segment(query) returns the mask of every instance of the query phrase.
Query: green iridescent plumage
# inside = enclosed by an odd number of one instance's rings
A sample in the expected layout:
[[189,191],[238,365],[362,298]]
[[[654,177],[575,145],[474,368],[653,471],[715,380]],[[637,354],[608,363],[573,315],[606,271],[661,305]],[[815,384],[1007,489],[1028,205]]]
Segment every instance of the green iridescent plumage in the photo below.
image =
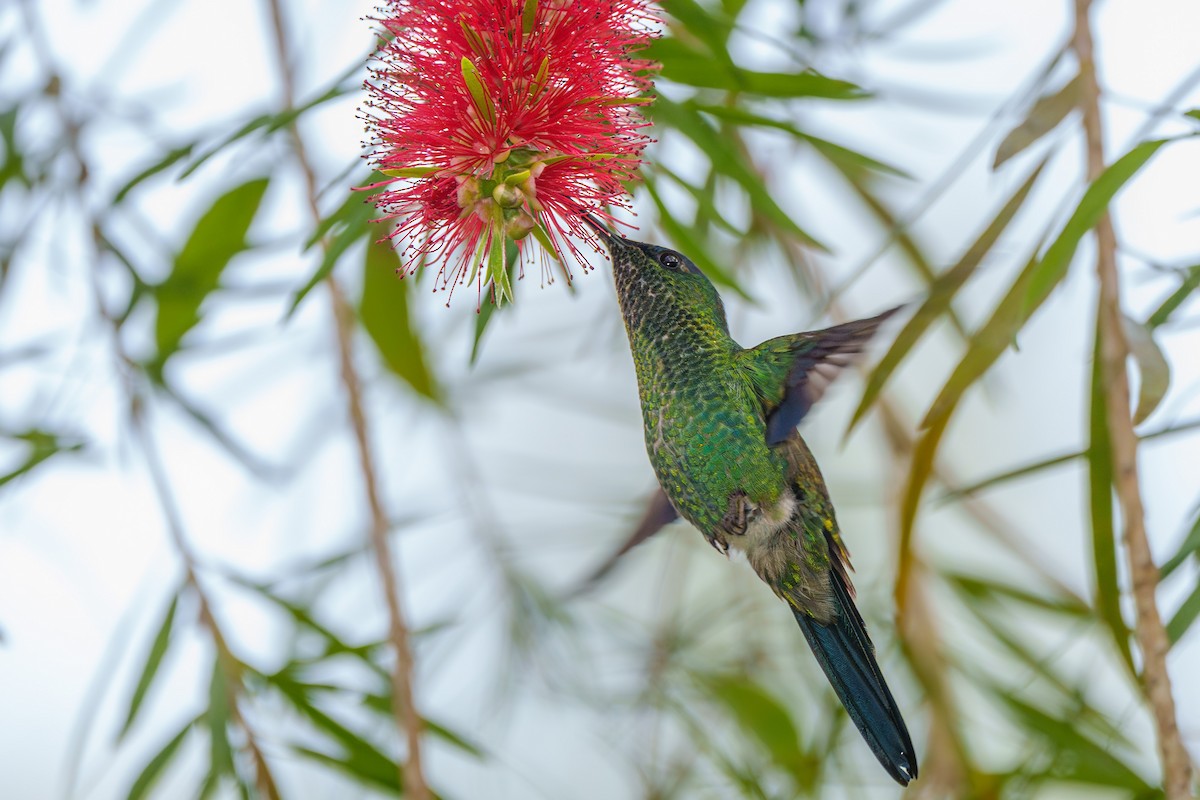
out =
[[[617,237],[593,222],[611,250],[616,289],[635,364],[649,458],[670,505],[722,553],[733,547],[742,551],[758,575],[790,607],[824,671],[871,748],[892,777],[903,784],[916,777],[917,763],[908,732],[879,670],[864,624],[853,604],[853,591],[848,576],[849,560],[819,467],[795,427],[839,369],[858,353],[888,313],[818,332],[780,337],[743,350],[729,335],[724,308],[714,287],[687,258],[674,251]],[[650,534],[665,518],[661,504],[650,512],[658,522],[641,527],[629,546]]]

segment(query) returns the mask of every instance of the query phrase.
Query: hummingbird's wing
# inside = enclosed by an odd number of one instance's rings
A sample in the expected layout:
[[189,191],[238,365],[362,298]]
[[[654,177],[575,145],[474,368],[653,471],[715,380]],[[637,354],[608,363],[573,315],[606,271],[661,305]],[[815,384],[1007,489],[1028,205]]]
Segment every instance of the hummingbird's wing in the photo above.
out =
[[844,368],[852,364],[878,329],[881,323],[903,307],[896,307],[871,318],[847,323],[822,330],[777,337],[741,353],[742,362],[764,404],[767,426],[767,444],[776,445],[785,440]]

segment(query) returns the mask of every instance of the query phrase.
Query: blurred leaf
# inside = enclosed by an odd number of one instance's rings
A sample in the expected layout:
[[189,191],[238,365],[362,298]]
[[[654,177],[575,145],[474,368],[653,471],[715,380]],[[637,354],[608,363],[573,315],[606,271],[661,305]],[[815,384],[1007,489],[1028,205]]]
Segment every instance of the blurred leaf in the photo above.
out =
[[[481,746],[462,735],[451,730],[445,726],[427,718],[423,718],[422,723],[425,730],[461,750],[479,759],[485,759],[487,755]],[[363,705],[390,720],[394,720],[394,713],[391,694],[376,694],[368,693],[363,698]]]
[[157,674],[169,645],[180,593],[177,589],[173,594],[165,615],[152,642],[142,671],[135,686],[129,705],[126,717],[118,736],[118,741],[123,739],[134,723],[145,697]]
[[977,239],[952,268],[938,276],[930,286],[926,299],[897,336],[891,347],[869,375],[862,397],[847,429],[847,436],[871,407],[893,373],[936,319],[948,310],[954,297],[997,242],[1025,201],[1046,164],[1043,160],[1009,199]]
[[1171,574],[1186,561],[1189,556],[1196,555],[1200,561],[1200,513],[1198,513],[1192,527],[1177,551],[1162,566],[1160,570],[1160,580],[1165,578]]
[[795,774],[799,765],[801,750],[799,734],[789,713],[778,701],[748,677],[739,675],[703,675],[698,677],[701,684],[714,699],[722,705],[748,738],[758,741],[777,764],[791,774]]
[[1099,221],[1115,195],[1153,156],[1170,139],[1160,139],[1140,143],[1104,170],[1087,189],[1059,236],[1047,249],[1030,280],[1022,313],[1008,338],[1014,335],[1020,327],[1045,300],[1066,274],[1080,241]]
[[1026,149],[1059,125],[1079,103],[1081,84],[1080,77],[1076,75],[1055,93],[1041,97],[1034,104],[1023,122],[1011,131],[999,145],[992,166],[993,170],[997,169],[1006,161]]
[[1139,394],[1133,421],[1135,426],[1145,421],[1158,406],[1169,389],[1170,381],[1170,366],[1148,327],[1142,325],[1122,314],[1123,328],[1128,345],[1130,354],[1137,365],[1139,377]]
[[119,205],[133,189],[149,178],[169,168],[180,160],[189,156],[196,147],[196,143],[192,142],[169,151],[129,179],[116,194],[111,202],[111,206]]
[[893,166],[851,149],[819,137],[806,133],[790,122],[757,114],[741,107],[699,103],[695,101],[689,101],[686,105],[708,115],[736,124],[771,128],[783,131],[810,144],[830,161],[839,161],[844,167],[888,174],[897,177],[912,179],[909,174]]
[[1065,275],[1081,239],[1099,220],[1113,196],[1167,140],[1157,140],[1140,144],[1104,171],[1088,189],[1062,231],[1040,259],[1033,258],[1017,277],[988,320],[971,339],[967,351],[934,401],[921,424],[924,433],[915,446],[900,511],[900,535],[903,553],[910,541],[918,504],[934,462],[940,440],[959,401],[965,393],[991,366],[1008,347],[1025,323],[1042,304]]
[[1200,264],[1187,268],[1185,276],[1179,288],[1168,297],[1151,315],[1146,323],[1146,327],[1152,330],[1168,322],[1173,314],[1200,286]]
[[268,178],[260,178],[235,187],[218,198],[198,222],[175,261],[172,271],[163,282],[154,287],[158,308],[155,332],[157,355],[153,367],[160,374],[162,366],[177,350],[185,334],[199,322],[199,310],[206,297],[217,288],[221,274],[233,257],[247,248],[245,237],[256,214],[268,185]]
[[331,101],[359,90],[362,86],[358,82],[346,83],[347,79],[361,69],[361,64],[355,63],[334,81],[326,89],[298,107],[277,112],[260,114],[246,122],[235,131],[204,152],[187,165],[178,179],[183,180],[189,177],[210,159],[231,145],[258,131],[270,134],[277,132],[289,126],[307,112]]
[[1192,109],[1186,112],[1185,112],[1184,116],[1199,120],[1200,120],[1200,108]]
[[1091,524],[1093,579],[1093,592],[1097,608],[1130,674],[1136,676],[1129,640],[1129,630],[1121,611],[1116,552],[1117,548],[1112,494],[1113,478],[1113,463],[1107,416],[1108,412],[1106,385],[1102,367],[1100,322],[1098,316],[1094,333],[1089,409],[1089,447],[1087,451],[1089,498]]
[[752,298],[744,291],[734,277],[707,254],[708,247],[690,230],[676,220],[662,200],[657,188],[655,178],[647,176],[644,181],[644,185],[659,211],[658,225],[672,240],[678,250],[686,254],[706,276],[716,284],[730,289],[746,300],[753,302]]
[[359,753],[353,752],[343,757],[334,756],[305,747],[291,746],[293,751],[318,763],[343,773],[350,777],[393,793],[402,792],[397,769],[390,761],[391,767],[386,769],[374,760]]
[[1200,582],[1191,593],[1165,627],[1172,645],[1178,643],[1187,632],[1200,614]]
[[234,775],[233,752],[228,737],[228,726],[231,705],[236,701],[229,691],[228,679],[222,661],[222,656],[218,653],[214,659],[209,691],[206,723],[210,733],[210,757],[209,770],[213,779],[212,788],[215,789],[221,775]]
[[14,179],[26,187],[31,187],[31,182],[26,173],[25,159],[18,145],[16,137],[16,127],[18,116],[20,112],[20,105],[15,105],[0,113],[0,140],[3,144],[4,158],[0,166],[0,189],[8,182]]
[[780,228],[817,249],[828,252],[828,248],[798,226],[774,200],[766,189],[763,177],[754,170],[726,137],[722,136],[694,109],[659,97],[648,110],[655,122],[675,129],[693,141],[708,157],[714,170],[736,182],[746,193],[754,210]]
[[1009,710],[1023,730],[1045,742],[1051,748],[1055,767],[1051,773],[1055,778],[1076,781],[1091,785],[1126,789],[1141,793],[1152,792],[1152,787],[1138,773],[1120,760],[1111,752],[1086,736],[1076,720],[1059,718],[1019,699],[1006,687],[994,687],[994,694]]
[[799,73],[758,72],[741,68],[731,62],[690,46],[675,37],[656,40],[638,55],[658,61],[662,64],[661,76],[677,83],[698,88],[708,88],[775,98],[793,98],[810,97],[837,100],[853,100],[864,99],[871,96],[851,82],[830,78],[812,70]]
[[83,442],[66,438],[59,434],[36,428],[17,433],[0,434],[10,439],[26,443],[28,451],[23,462],[13,470],[0,476],[0,488],[20,477],[27,474],[52,457],[58,454],[80,452],[85,448]]
[[1092,609],[1085,603],[1074,597],[1045,597],[1015,586],[998,582],[988,578],[974,577],[952,572],[944,572],[941,576],[953,586],[959,589],[964,595],[981,599],[1003,598],[1017,601],[1030,606],[1079,619],[1088,620],[1094,619]]
[[350,191],[341,206],[318,224],[306,247],[310,247],[329,234],[329,239],[325,245],[322,260],[315,271],[306,282],[293,296],[285,317],[290,318],[308,293],[330,274],[343,254],[361,239],[367,238],[370,233],[370,224],[374,211],[369,201]]
[[311,687],[302,684],[285,671],[263,676],[289,701],[293,708],[312,723],[315,728],[339,744],[346,757],[341,759],[313,751],[297,750],[345,771],[350,774],[367,780],[381,787],[400,791],[399,765],[383,753],[375,746],[339,722],[317,708],[310,695]]
[[[1087,456],[1087,449],[1069,452],[1036,461],[1020,467],[989,476],[972,484],[946,492],[939,500],[945,502],[972,495],[1000,484],[1036,473]],[[1143,434],[1138,437],[1140,441],[1149,441],[1166,436],[1200,429],[1200,419],[1169,426]]]
[[180,731],[168,741],[156,755],[145,766],[132,785],[127,796],[127,800],[139,800],[146,797],[163,771],[175,756],[187,735],[200,718],[187,722]]
[[[686,34],[696,37],[704,42],[713,56],[731,62],[727,42],[734,29],[734,19],[722,13],[718,14],[711,13],[693,0],[664,0],[661,4],[663,10],[681,23]],[[679,41],[673,38],[669,41]]]
[[412,324],[409,309],[409,288],[414,281],[401,279],[396,273],[402,268],[399,258],[390,241],[367,243],[364,264],[363,293],[359,311],[363,327],[377,347],[385,363],[392,372],[417,393],[437,403],[441,404],[441,394],[426,361],[423,345]]
[[887,174],[895,177],[911,180],[912,176],[903,170],[854,150],[824,139],[804,133],[798,134],[830,162],[836,166],[845,174],[855,171]]

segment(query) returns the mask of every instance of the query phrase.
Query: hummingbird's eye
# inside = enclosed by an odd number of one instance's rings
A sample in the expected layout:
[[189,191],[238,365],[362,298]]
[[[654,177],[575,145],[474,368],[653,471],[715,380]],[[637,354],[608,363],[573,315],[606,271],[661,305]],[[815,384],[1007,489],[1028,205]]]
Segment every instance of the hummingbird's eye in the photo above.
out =
[[672,252],[668,251],[662,253],[658,259],[661,265],[670,269],[678,269],[682,266],[682,262],[679,256]]

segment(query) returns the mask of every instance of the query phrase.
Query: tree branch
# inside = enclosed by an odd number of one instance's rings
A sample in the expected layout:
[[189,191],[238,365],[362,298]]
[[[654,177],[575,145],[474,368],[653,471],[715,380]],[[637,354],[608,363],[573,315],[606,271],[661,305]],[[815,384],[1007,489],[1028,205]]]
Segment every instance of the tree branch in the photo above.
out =
[[[1138,438],[1133,428],[1126,363],[1129,352],[1122,326],[1119,279],[1116,261],[1116,241],[1110,214],[1104,214],[1096,226],[1097,263],[1096,268],[1099,283],[1098,316],[1101,362],[1098,366],[1107,391],[1108,427],[1111,440],[1115,488],[1122,513],[1123,535],[1136,611],[1135,631],[1143,659],[1142,672],[1144,690],[1154,716],[1163,773],[1163,785],[1167,800],[1187,800],[1189,793],[1191,762],[1179,733],[1166,660],[1170,644],[1156,604],[1157,572],[1146,533],[1137,462]],[[1082,91],[1082,106],[1087,156],[1087,181],[1094,182],[1104,170],[1104,134],[1089,17],[1091,0],[1074,0],[1075,26],[1071,45],[1078,59]]]
[[[370,448],[367,420],[362,399],[361,382],[353,361],[354,314],[333,274],[325,279],[335,322],[340,378],[344,387],[370,516],[369,537],[388,613],[388,637],[396,660],[391,673],[393,715],[398,729],[406,732],[407,758],[400,779],[406,796],[416,800],[431,800],[432,794],[425,779],[421,754],[422,720],[416,709],[413,686],[414,665],[409,630],[401,607],[400,591],[388,538],[389,524],[379,491],[377,472]],[[267,0],[275,39],[277,63],[281,79],[285,108],[295,107],[295,90],[282,7],[279,0]],[[306,197],[313,223],[320,223],[316,177],[298,126],[293,120],[289,127],[295,158],[305,180]],[[321,250],[328,251],[328,240],[322,239]]]

